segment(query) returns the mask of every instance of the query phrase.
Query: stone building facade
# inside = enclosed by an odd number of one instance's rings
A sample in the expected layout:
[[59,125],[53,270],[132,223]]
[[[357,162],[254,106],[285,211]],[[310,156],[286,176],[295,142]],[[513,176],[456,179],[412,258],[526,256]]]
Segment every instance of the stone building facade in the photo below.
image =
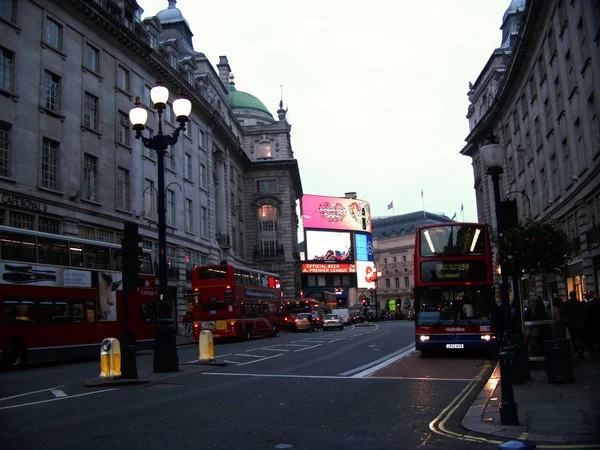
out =
[[222,55],[216,71],[204,54],[193,49],[191,28],[173,0],[165,1],[166,9],[141,21],[142,11],[135,0],[71,0],[51,1],[19,0],[5,3],[1,9],[0,162],[0,224],[120,244],[124,222],[137,222],[146,246],[158,262],[157,215],[157,160],[155,152],[144,147],[131,130],[128,114],[138,97],[148,112],[146,136],[157,132],[158,117],[150,99],[150,90],[159,80],[170,90],[170,98],[163,116],[165,134],[170,134],[178,125],[171,107],[179,92],[193,103],[189,123],[165,159],[165,195],[167,230],[168,292],[173,318],[183,315],[191,288],[192,267],[222,261],[280,273],[286,298],[298,297],[300,292],[295,203],[303,195],[299,171],[292,149],[286,111],[281,103],[276,120],[256,98],[235,89],[228,59]]
[[600,276],[600,111],[598,95],[600,80],[600,3],[596,1],[540,0],[512,0],[502,20],[502,41],[474,83],[470,84],[468,117],[470,128],[462,154],[472,159],[479,221],[496,226],[492,183],[478,153],[491,132],[506,150],[501,181],[501,199],[516,200],[519,217],[530,217],[542,221],[556,221],[564,228],[572,242],[569,266],[563,276],[547,275],[523,282],[525,294],[543,295],[547,301],[553,294],[565,298],[568,291],[574,290],[581,299],[585,291],[598,291]]

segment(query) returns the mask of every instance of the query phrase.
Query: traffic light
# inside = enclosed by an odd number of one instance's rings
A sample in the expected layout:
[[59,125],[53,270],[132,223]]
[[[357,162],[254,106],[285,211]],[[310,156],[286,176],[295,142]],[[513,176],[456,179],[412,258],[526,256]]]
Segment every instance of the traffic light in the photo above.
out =
[[396,307],[398,308],[400,307],[401,299],[400,301],[400,296],[397,295],[396,298]]
[[136,292],[140,286],[144,285],[145,281],[139,274],[141,266],[143,263],[143,250],[139,245],[144,238],[138,234],[138,224],[126,221],[124,229],[124,237],[122,241],[122,264],[123,290],[127,292]]

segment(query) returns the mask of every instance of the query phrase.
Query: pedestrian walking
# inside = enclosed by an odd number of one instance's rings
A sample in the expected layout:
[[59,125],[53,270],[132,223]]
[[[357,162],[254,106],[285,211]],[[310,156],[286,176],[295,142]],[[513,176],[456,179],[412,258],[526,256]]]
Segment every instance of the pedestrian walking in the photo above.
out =
[[565,324],[568,330],[574,352],[577,357],[583,357],[583,350],[585,343],[585,326],[586,304],[580,301],[577,298],[575,291],[571,291],[569,294],[569,299],[563,305],[563,312],[562,316]]
[[600,299],[593,291],[589,291],[586,295],[587,302],[586,304],[585,327],[585,333],[587,340],[587,348],[590,354],[590,355],[600,351]]

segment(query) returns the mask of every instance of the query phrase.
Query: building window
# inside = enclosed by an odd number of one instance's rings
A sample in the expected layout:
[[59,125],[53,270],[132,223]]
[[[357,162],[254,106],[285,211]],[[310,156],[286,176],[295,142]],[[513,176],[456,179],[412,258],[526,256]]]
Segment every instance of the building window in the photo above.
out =
[[130,82],[130,75],[129,71],[122,66],[119,65],[117,71],[117,86],[122,90],[126,92],[130,91],[129,90]]
[[400,279],[399,277],[395,277],[394,279],[395,287],[396,289],[400,289]]
[[17,228],[25,229],[30,230],[34,230],[35,222],[35,216],[31,214],[23,213],[14,211],[10,211],[9,218],[9,226]]
[[410,288],[410,278],[408,277],[404,277],[404,284],[406,289]]
[[156,194],[153,181],[147,179],[145,180],[144,201],[144,213],[146,217],[150,218],[154,218],[156,213],[155,200],[155,196]]
[[203,238],[207,238],[208,236],[208,212],[206,207],[202,207],[201,210],[201,234]]
[[10,173],[10,164],[11,142],[11,130],[12,128],[11,124],[1,121],[0,122],[0,176],[8,177]]
[[391,290],[391,282],[389,278],[386,278],[385,281],[385,288],[389,290],[390,288]]
[[97,231],[97,240],[102,242],[113,243],[114,243],[114,232],[105,230],[99,229]]
[[98,97],[86,91],[85,96],[84,122],[84,126],[93,130],[97,130],[98,126]]
[[84,198],[87,200],[94,201],[98,201],[98,170],[97,166],[98,162],[98,158],[88,154],[84,154]]
[[129,211],[129,171],[125,169],[119,167],[117,175],[117,208],[125,211]]
[[167,199],[166,212],[166,224],[172,227],[176,226],[175,225],[175,192],[172,190],[167,190],[167,196],[166,194]]
[[59,113],[60,109],[60,95],[61,77],[45,69],[44,74],[43,99],[43,105],[47,110]]
[[164,111],[164,118],[165,122],[172,123],[173,113],[173,111],[171,103],[166,103]]
[[148,107],[152,107],[152,105],[150,93],[151,89],[149,85],[145,84],[143,89],[142,96],[142,104]]
[[258,157],[261,158],[269,158],[272,156],[271,151],[271,143],[269,142],[262,142],[258,144],[259,149],[258,152]]
[[54,234],[60,234],[60,220],[53,219],[48,217],[38,216],[38,231]]
[[200,164],[200,175],[199,179],[200,183],[200,187],[203,189],[207,189],[207,170],[205,165],[204,164]]
[[1,46],[0,47],[0,89],[9,92],[13,92],[13,84],[14,62],[14,52],[11,51]]
[[0,3],[0,17],[5,20],[11,23],[16,23],[16,0],[2,0]]
[[403,258],[403,261],[407,261],[407,257],[405,256],[401,257]]
[[185,206],[185,231],[191,233],[193,232],[193,204],[191,199],[186,199]]
[[120,111],[118,113],[118,142],[126,146],[131,146],[131,139],[130,135],[128,115]]
[[95,73],[99,73],[99,50],[91,44],[86,43],[84,51],[84,67]]
[[170,145],[165,154],[165,167],[171,170],[175,171],[175,163],[174,150],[174,146]]
[[270,179],[268,180],[257,180],[257,193],[262,194],[266,194],[277,193],[278,191],[278,183],[276,179]]
[[59,190],[59,143],[50,139],[44,137],[42,147],[41,170],[41,185],[42,187],[54,190]]
[[192,158],[190,154],[186,153],[185,153],[184,157],[185,177],[188,180],[192,180]]
[[86,226],[79,226],[78,231],[78,237],[82,239],[95,240],[96,240],[96,232],[95,228]]
[[258,209],[259,241],[259,247],[260,255],[264,257],[272,257],[277,256],[277,250],[278,244],[277,235],[278,209],[271,205],[263,205]]
[[62,49],[62,26],[58,22],[51,18],[47,17],[45,22],[44,31],[44,43],[58,50]]
[[199,148],[204,149],[206,149],[206,134],[203,130],[199,129],[198,136],[198,144]]
[[[146,156],[151,159],[156,160],[157,157],[156,152],[154,149],[144,147],[146,153],[145,157]],[[151,138],[154,136],[153,130],[145,126],[145,130],[148,136]]]

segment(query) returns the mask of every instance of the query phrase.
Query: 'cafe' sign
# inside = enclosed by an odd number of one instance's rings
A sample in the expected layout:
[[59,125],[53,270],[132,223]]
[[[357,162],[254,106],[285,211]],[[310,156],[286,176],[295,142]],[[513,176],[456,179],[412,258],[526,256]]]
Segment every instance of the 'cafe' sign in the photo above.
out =
[[35,200],[20,196],[8,194],[2,194],[2,203],[14,207],[21,208],[33,211],[40,212],[47,212],[47,205],[36,200]]

